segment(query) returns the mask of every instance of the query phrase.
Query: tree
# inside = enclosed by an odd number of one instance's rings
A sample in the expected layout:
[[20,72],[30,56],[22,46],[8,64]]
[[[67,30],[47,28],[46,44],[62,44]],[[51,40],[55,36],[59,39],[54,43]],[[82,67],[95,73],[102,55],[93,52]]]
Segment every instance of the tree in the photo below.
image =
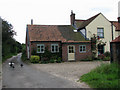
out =
[[20,52],[21,49],[22,51],[21,46],[22,48],[21,44],[14,39],[13,36],[17,34],[16,33],[13,29],[13,26],[6,21],[4,20],[2,20],[2,54],[3,58],[11,54],[14,54]]

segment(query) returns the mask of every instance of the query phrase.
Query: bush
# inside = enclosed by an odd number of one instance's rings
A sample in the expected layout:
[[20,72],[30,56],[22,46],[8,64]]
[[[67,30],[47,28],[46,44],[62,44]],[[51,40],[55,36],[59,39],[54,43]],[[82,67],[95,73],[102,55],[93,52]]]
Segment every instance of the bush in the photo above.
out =
[[105,61],[109,61],[110,59],[109,55],[108,57],[104,57],[103,61],[104,60]]
[[54,59],[50,59],[49,63],[50,62],[51,63],[55,63],[55,60]]
[[50,63],[48,62],[50,61],[43,60],[39,63],[44,64]]
[[39,63],[40,57],[36,55],[32,55],[30,59],[31,63]]
[[61,63],[62,61],[61,57],[57,57],[59,58],[55,61],[58,63]]
[[110,52],[106,51],[108,52],[106,52],[103,54],[107,57],[110,57]]
[[83,61],[93,61],[92,56],[88,56],[87,58],[80,60]]
[[106,57],[105,56],[104,54],[100,54],[99,56],[98,54],[98,59],[102,60]]
[[24,50],[26,49],[22,50],[22,55],[21,59],[24,61],[28,60],[27,59],[26,50]]

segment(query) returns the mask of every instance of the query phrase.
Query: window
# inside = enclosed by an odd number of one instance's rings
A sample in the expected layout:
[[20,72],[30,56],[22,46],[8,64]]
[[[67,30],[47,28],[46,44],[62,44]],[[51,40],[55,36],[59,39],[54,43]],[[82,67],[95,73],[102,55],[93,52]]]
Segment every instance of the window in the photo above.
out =
[[45,44],[37,44],[37,53],[44,53],[45,48],[44,45]]
[[99,36],[99,38],[104,38],[104,29],[102,28],[97,28],[97,36]]
[[69,53],[74,53],[74,46],[69,46]]
[[59,48],[58,44],[51,44],[51,52],[54,53],[59,52]]
[[86,45],[80,45],[79,48],[80,53],[82,53],[86,52]]
[[52,44],[51,47],[51,52],[54,53],[59,52],[59,49],[58,44]]

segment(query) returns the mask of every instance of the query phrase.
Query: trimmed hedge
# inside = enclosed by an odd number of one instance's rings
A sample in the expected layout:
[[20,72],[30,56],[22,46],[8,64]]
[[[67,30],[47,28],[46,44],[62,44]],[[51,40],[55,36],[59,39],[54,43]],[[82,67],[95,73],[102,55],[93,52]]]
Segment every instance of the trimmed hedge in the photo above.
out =
[[40,57],[36,55],[32,55],[30,59],[31,63],[39,63]]

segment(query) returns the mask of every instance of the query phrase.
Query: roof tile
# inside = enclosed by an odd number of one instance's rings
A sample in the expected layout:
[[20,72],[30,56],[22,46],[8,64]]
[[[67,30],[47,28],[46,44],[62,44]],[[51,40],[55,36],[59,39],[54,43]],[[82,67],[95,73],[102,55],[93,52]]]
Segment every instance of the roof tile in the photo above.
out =
[[66,42],[70,40],[74,41],[72,42],[77,41],[86,41],[79,32],[74,32],[72,26],[70,25],[27,25],[29,37],[30,39],[30,41],[59,41]]
[[112,41],[113,42],[120,42],[120,35]]

